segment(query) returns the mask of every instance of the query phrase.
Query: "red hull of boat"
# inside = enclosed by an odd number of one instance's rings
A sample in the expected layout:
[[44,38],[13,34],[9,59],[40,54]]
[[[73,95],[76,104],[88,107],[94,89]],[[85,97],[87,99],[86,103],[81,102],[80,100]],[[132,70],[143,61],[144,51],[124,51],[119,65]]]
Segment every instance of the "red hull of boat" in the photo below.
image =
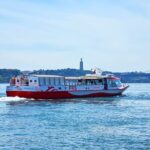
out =
[[73,95],[70,93],[66,91],[54,92],[38,92],[22,91],[7,91],[7,96],[10,97],[18,97],[25,98],[40,99],[55,99],[70,98],[77,98],[92,97],[110,97],[114,96],[121,95],[122,92],[118,93],[108,93],[104,92],[94,93],[86,95]]

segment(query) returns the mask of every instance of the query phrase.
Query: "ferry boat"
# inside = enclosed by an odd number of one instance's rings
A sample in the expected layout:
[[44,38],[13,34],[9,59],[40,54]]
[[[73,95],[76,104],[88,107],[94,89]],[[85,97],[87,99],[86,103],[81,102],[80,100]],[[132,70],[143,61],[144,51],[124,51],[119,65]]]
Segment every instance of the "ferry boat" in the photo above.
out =
[[41,100],[44,99],[54,99],[69,98],[73,98],[94,97],[108,97],[120,95],[130,86],[123,84],[122,84],[119,78],[114,76],[115,75],[101,75],[101,73],[96,72],[93,74],[88,74],[84,76],[76,77],[70,77],[51,75],[25,75],[27,76],[22,75],[15,77],[14,77],[10,80],[10,84],[11,85],[7,86],[6,92],[8,97],[17,97]]

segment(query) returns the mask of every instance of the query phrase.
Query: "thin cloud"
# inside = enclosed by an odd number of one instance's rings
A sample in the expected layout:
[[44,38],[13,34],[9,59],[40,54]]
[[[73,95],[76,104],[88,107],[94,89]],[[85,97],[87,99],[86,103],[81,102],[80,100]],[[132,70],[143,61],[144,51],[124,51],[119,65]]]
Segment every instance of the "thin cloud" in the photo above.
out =
[[[54,63],[59,51],[62,58],[61,60],[68,59],[68,61],[63,61],[64,65],[58,65],[57,67],[67,66],[69,64],[75,66],[75,64],[68,58],[76,53],[75,58],[77,59],[83,56],[87,59],[88,63],[87,67],[91,68],[90,63],[108,68],[111,63],[113,70],[127,70],[130,65],[134,56],[141,56],[143,60],[141,66],[144,68],[141,70],[148,70],[148,68],[142,66],[148,62],[143,57],[149,55],[148,49],[150,48],[149,42],[150,38],[150,29],[149,12],[148,8],[150,8],[148,0],[142,4],[137,0],[123,2],[119,2],[105,1],[107,2],[93,1],[66,1],[61,6],[59,1],[51,3],[47,1],[43,2],[35,1],[19,1],[15,0],[13,1],[9,1],[9,3],[3,2],[0,8],[0,16],[4,16],[0,21],[0,51],[5,53],[11,60],[11,56],[7,51],[13,51],[17,55],[16,59],[22,58],[21,53],[19,58],[17,51],[21,51],[26,53],[31,51],[30,56],[31,58],[36,55],[37,59],[35,64],[39,65],[38,59],[40,59],[40,52],[47,54],[42,56],[44,59],[48,53],[54,55],[51,59]],[[125,62],[128,64],[122,68],[122,64],[118,65],[118,61],[122,63],[126,61],[127,57],[131,61]],[[0,63],[5,65],[5,59],[1,59]],[[133,67],[134,71],[140,67],[137,65]],[[139,57],[136,57],[133,62],[138,62]],[[29,64],[24,61],[27,69]],[[55,68],[57,65],[49,66]],[[31,63],[29,68],[32,68]],[[144,50],[145,55],[142,54]],[[36,65],[32,67],[35,68]]]

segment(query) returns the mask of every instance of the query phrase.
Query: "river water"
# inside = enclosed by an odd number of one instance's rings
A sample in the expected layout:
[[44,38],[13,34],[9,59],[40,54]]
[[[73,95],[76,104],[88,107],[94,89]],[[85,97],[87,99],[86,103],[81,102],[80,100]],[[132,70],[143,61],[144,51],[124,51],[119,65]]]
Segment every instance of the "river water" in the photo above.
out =
[[140,149],[146,150],[150,150],[150,84],[130,84],[130,88],[125,92],[123,96],[110,98],[102,98],[68,99],[53,101],[55,100],[47,101],[39,101],[41,102],[26,99],[14,98],[7,98],[5,92],[6,84],[0,84],[0,149],[9,150],[29,150],[27,149],[36,150],[81,150],[118,150],[118,149],[125,150],[127,149],[132,150],[136,150]]

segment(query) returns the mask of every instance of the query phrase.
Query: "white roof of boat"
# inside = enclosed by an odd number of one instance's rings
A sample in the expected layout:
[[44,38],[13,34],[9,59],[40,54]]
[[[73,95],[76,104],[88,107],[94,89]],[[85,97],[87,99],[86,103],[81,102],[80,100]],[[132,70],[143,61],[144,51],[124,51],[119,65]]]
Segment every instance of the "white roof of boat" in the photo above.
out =
[[76,77],[67,77],[55,75],[30,75],[34,77],[45,78],[64,78],[68,80],[74,80],[87,79],[101,79],[107,77],[105,76],[91,75],[90,74],[88,75]]
[[83,78],[81,77],[65,77],[65,79],[70,80],[78,80]]
[[105,77],[102,76],[83,76],[82,79],[101,79]]
[[106,76],[102,76],[92,75],[85,75],[87,76],[74,77],[66,77],[64,78],[70,80],[74,80],[87,79],[101,79],[105,77]]
[[37,77],[50,78],[64,78],[64,76],[52,75],[33,75],[31,76]]

